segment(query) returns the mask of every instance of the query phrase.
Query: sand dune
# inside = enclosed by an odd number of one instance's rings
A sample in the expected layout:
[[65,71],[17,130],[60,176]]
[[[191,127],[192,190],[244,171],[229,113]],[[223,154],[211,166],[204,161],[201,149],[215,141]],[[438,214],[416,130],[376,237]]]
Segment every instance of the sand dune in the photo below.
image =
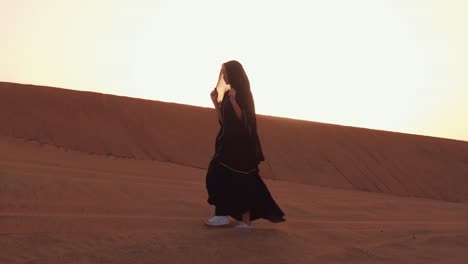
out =
[[447,202],[429,199],[403,197],[351,190],[341,190],[291,182],[265,179],[267,185],[286,215],[288,221],[277,225],[264,220],[254,221],[255,229],[239,230],[232,228],[216,229],[204,227],[201,223],[214,212],[206,202],[207,197],[204,184],[205,170],[166,162],[117,158],[112,156],[92,155],[44,144],[0,136],[0,249],[0,263],[227,263],[460,263],[468,263],[468,204]]
[[[318,186],[392,194],[402,196],[421,197],[460,202],[468,201],[468,142],[311,122],[258,115],[259,132],[267,160],[261,167],[263,177]],[[205,169],[214,150],[214,137],[219,129],[213,109],[95,93],[37,86],[8,83],[0,83],[0,135],[30,140],[87,153],[139,159],[163,161]]]
[[217,128],[216,116],[211,109],[70,90],[6,83],[0,84],[0,263],[282,263],[468,263],[468,229],[468,146],[466,142],[262,116],[258,118],[260,134],[268,162],[263,163],[261,173],[274,197],[286,215],[287,222],[274,224],[264,220],[254,221],[255,228],[250,230],[208,228],[201,223],[213,214],[213,208],[206,203],[205,169],[213,150],[213,143]]

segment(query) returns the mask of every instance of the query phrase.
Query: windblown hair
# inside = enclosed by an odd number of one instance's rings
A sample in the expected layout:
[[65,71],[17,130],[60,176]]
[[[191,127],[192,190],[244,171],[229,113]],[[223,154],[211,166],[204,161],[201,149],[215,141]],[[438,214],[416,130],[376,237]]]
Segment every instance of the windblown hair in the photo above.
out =
[[224,63],[224,64],[227,75],[231,88],[235,89],[237,93],[236,98],[239,105],[245,116],[246,125],[249,131],[249,135],[256,141],[256,145],[257,159],[263,162],[264,158],[257,132],[256,117],[255,106],[252,93],[250,87],[250,83],[246,73],[243,67],[239,62],[235,60],[229,61]]
[[241,109],[247,112],[251,112],[255,113],[255,108],[253,98],[250,87],[250,83],[248,78],[243,67],[237,60],[232,60],[225,63],[224,64],[227,74],[228,79],[231,87],[235,89],[237,93],[236,99]]

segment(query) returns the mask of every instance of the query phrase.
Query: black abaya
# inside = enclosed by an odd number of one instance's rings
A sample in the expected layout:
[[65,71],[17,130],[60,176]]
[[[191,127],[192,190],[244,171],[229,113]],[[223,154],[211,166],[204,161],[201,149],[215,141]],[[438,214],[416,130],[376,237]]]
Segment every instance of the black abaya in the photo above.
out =
[[206,186],[208,193],[208,203],[216,207],[216,215],[228,215],[241,222],[243,213],[250,211],[250,221],[262,218],[276,223],[285,221],[283,212],[276,203],[272,197],[267,187],[259,175],[258,164],[264,159],[256,129],[255,120],[252,120],[252,115],[254,119],[256,114],[250,115],[243,110],[241,120],[237,117],[229,99],[229,95],[225,94],[222,102],[220,108],[221,113],[220,130],[216,138],[215,153],[210,163],[206,177]]

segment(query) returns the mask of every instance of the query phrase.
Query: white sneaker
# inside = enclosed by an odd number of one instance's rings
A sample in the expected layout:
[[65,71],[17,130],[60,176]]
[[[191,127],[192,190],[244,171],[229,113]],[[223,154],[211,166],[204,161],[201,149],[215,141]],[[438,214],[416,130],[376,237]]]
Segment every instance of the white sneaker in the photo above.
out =
[[230,223],[230,221],[228,217],[226,216],[213,216],[204,223],[211,226],[222,226],[229,225]]
[[238,228],[251,228],[254,226],[251,224],[246,224],[245,222],[241,221],[236,225],[233,227]]

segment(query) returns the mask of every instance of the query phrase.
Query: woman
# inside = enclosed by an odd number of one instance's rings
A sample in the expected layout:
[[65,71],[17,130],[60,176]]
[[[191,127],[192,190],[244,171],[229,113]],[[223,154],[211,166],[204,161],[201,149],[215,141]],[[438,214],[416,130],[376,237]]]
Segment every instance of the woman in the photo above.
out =
[[239,62],[232,60],[223,64],[220,73],[218,85],[211,93],[211,98],[217,112],[220,129],[215,141],[215,153],[210,163],[206,177],[206,186],[208,193],[208,203],[215,206],[215,215],[205,222],[209,226],[225,226],[230,224],[228,215],[241,222],[234,227],[247,228],[252,227],[251,221],[262,218],[276,223],[285,221],[283,212],[275,202],[268,189],[259,175],[259,164],[264,158],[257,132],[255,108],[248,78],[242,66]]

